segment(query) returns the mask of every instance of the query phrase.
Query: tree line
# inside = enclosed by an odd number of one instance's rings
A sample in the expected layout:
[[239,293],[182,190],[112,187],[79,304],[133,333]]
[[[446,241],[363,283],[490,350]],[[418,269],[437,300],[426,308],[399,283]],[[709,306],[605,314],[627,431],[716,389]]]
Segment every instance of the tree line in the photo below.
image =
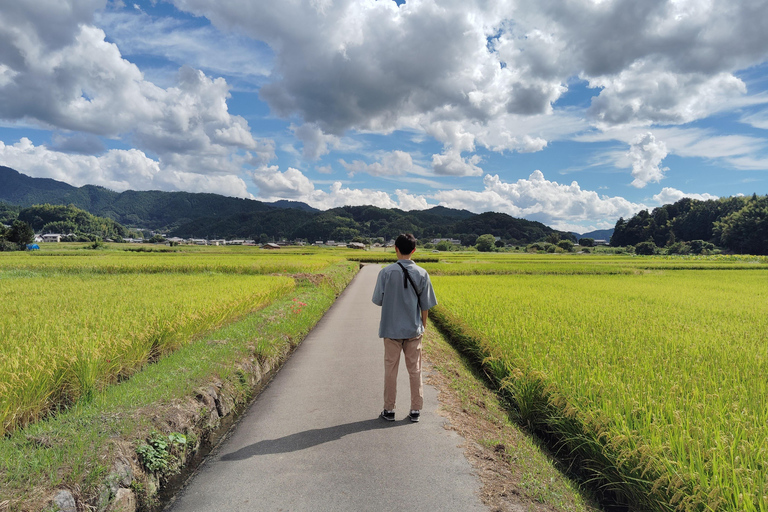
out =
[[546,239],[552,233],[556,233],[563,239],[575,239],[573,234],[554,230],[541,223],[515,218],[505,214],[492,212],[476,214],[467,211],[436,207],[428,210],[407,212],[397,209],[388,209],[371,206],[345,206],[321,212],[293,209],[271,209],[263,212],[239,214],[225,217],[205,217],[187,223],[171,231],[168,235],[184,238],[194,237],[209,238],[251,238],[260,242],[285,240],[326,241],[354,241],[391,240],[401,233],[413,233],[417,239],[424,241],[434,239],[455,239],[463,246],[474,246],[479,236],[483,234],[491,234],[505,244],[526,244]]
[[733,253],[763,255],[768,254],[768,196],[754,195],[731,197],[703,201],[689,198],[684,198],[674,203],[656,208],[651,211],[643,210],[627,220],[620,218],[617,222],[610,242],[611,246],[633,246],[638,253],[650,254],[663,250],[669,254],[705,254],[719,248]]
[[4,251],[15,250],[23,250],[34,241],[35,233],[45,234],[50,233],[61,234],[66,241],[76,241],[97,242],[108,239],[120,240],[131,233],[128,229],[111,219],[96,216],[72,205],[37,205],[27,208],[22,208],[11,205],[0,203],[0,250]]

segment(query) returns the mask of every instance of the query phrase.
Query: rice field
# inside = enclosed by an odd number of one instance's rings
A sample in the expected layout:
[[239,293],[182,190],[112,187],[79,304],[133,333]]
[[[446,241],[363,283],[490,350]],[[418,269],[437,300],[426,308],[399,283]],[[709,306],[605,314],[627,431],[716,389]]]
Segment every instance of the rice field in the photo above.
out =
[[[575,455],[593,482],[641,510],[768,511],[768,275],[764,260],[717,258],[704,259],[620,258],[593,261],[571,257],[559,261],[509,257],[504,261],[425,264],[432,274],[439,305],[435,315],[439,322],[465,340],[500,386],[514,399],[517,416],[533,428],[557,440],[560,448]],[[450,275],[485,273],[486,265],[501,271],[499,275]]]
[[715,269],[728,270],[741,270],[768,269],[768,256],[697,256],[647,257],[564,254],[554,255],[509,253],[440,253],[440,263],[427,262],[423,265],[431,274],[448,275],[487,275],[520,274],[538,275],[543,274],[564,275],[589,274],[593,275],[620,274],[626,275],[661,270],[711,270]]
[[165,275],[123,274],[4,278],[0,290],[0,419],[0,434],[36,419],[57,406],[73,402],[139,370],[148,361],[169,353],[196,334],[263,306],[293,288],[294,280],[285,277],[214,275]]
[[345,258],[330,251],[286,251],[278,255],[252,248],[215,248],[164,253],[140,253],[120,251],[83,251],[80,246],[68,248],[61,244],[55,252],[25,253],[0,253],[0,435],[33,422],[58,409],[80,400],[88,400],[98,391],[137,372],[147,363],[173,351],[199,334],[261,308],[294,289],[295,281],[292,276],[318,272]]
[[310,251],[282,250],[278,255],[252,247],[212,248],[206,250],[183,250],[165,253],[152,252],[104,251],[71,250],[65,251],[30,253],[17,252],[0,254],[0,272],[14,270],[42,272],[117,274],[144,273],[148,274],[213,272],[235,274],[266,275],[276,273],[296,273],[317,271],[345,258],[332,251]]

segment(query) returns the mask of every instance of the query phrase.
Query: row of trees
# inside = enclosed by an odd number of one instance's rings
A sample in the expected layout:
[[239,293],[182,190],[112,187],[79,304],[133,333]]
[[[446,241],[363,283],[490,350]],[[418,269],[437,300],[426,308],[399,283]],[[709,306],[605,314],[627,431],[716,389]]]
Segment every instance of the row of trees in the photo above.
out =
[[732,197],[703,201],[685,198],[675,203],[656,208],[650,212],[643,210],[628,220],[621,218],[617,221],[611,241],[611,246],[634,246],[637,252],[643,254],[652,253],[663,247],[667,253],[688,254],[705,254],[719,247],[739,254],[768,254],[768,196],[755,195],[748,197]]

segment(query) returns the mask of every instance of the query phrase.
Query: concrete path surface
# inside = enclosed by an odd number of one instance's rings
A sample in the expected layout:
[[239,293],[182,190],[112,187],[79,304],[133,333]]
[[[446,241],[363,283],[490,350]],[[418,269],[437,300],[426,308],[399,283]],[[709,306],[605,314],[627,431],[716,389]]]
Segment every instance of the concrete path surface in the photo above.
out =
[[456,434],[443,428],[444,420],[437,413],[437,390],[425,384],[425,404],[419,424],[408,421],[409,395],[405,361],[400,362],[396,422],[386,422],[377,417],[383,405],[383,342],[377,337],[380,308],[370,302],[380,265],[366,265],[259,397],[254,402],[228,438],[208,459],[167,509],[174,512],[263,511],[487,511],[477,496],[481,485],[459,447],[462,440]]

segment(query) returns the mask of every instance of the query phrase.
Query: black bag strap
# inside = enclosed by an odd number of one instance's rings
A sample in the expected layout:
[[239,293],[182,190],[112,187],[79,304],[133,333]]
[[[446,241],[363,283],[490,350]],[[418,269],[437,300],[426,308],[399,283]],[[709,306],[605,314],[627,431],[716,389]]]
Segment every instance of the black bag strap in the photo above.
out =
[[404,275],[404,288],[408,288],[407,287],[409,281],[416,294],[417,298],[417,306],[420,312],[421,311],[420,300],[420,296],[413,281],[404,265],[403,265],[398,261],[397,263],[403,271]]

